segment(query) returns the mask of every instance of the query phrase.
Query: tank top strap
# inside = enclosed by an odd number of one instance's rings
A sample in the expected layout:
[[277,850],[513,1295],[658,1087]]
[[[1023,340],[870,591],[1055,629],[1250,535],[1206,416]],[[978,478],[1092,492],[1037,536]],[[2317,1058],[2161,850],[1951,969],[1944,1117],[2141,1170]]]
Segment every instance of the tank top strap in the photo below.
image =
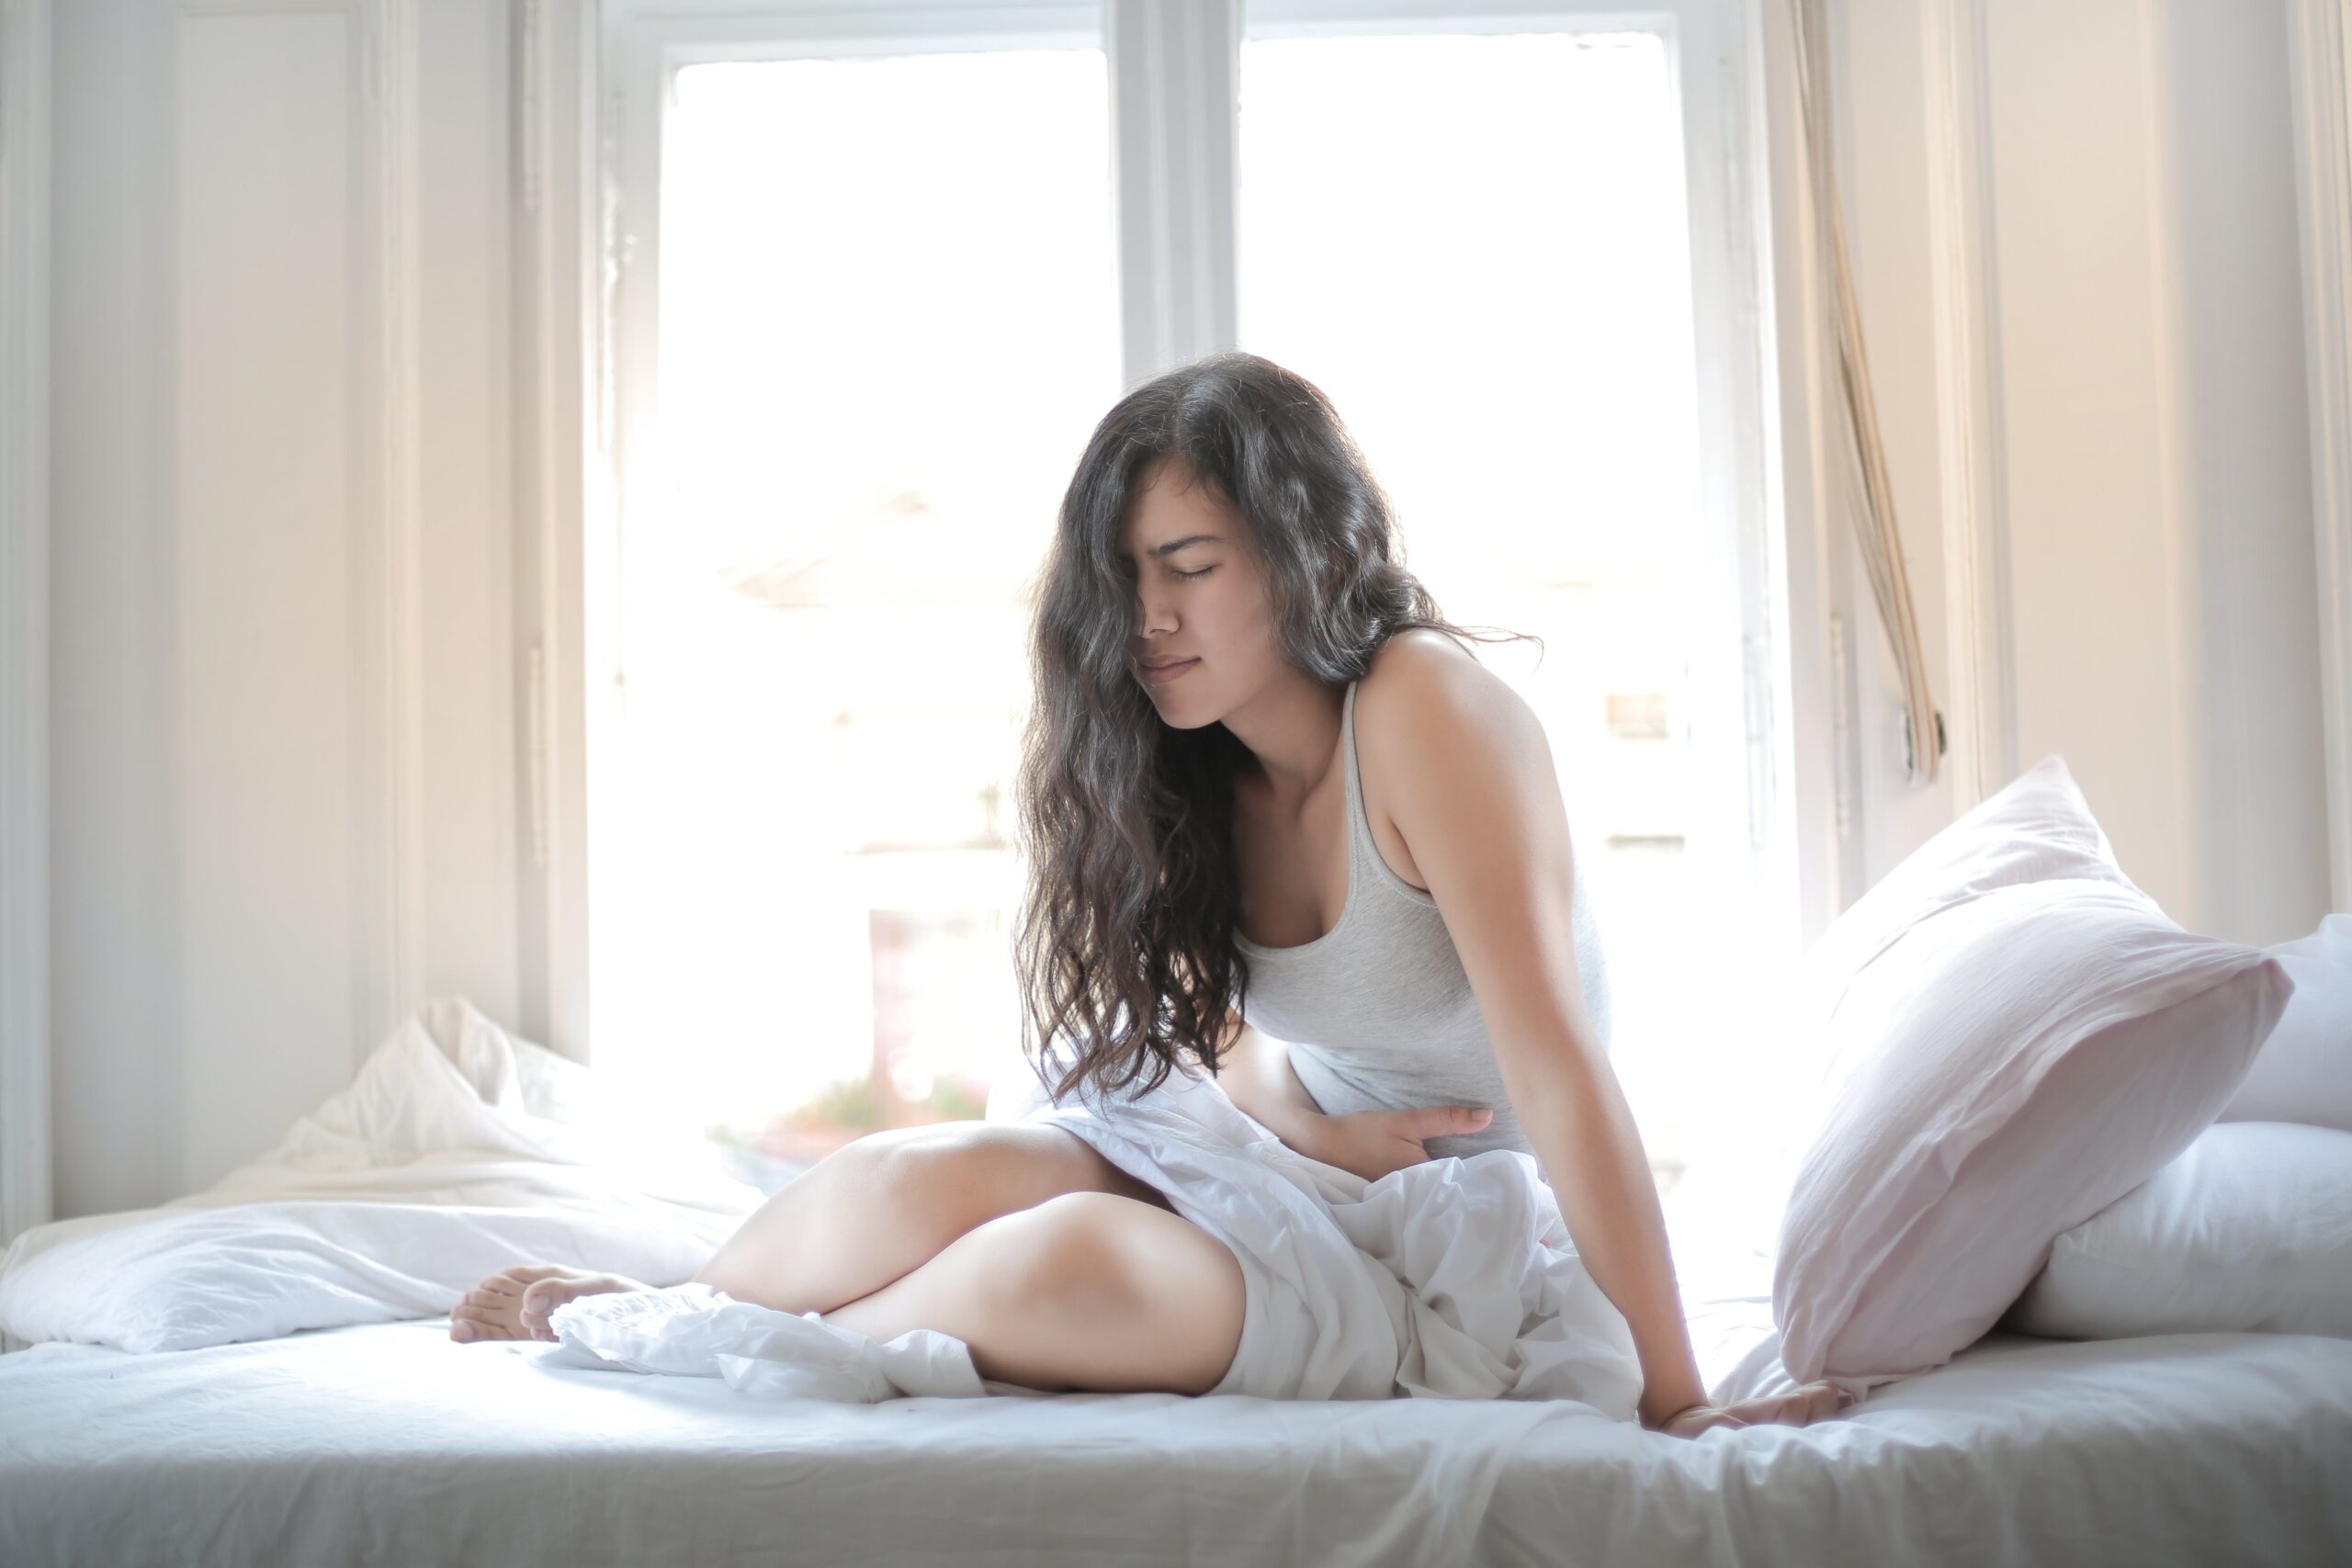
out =
[[1346,773],[1349,855],[1351,874],[1351,890],[1360,884],[1376,884],[1425,910],[1435,910],[1436,901],[1431,894],[1402,878],[1385,859],[1375,840],[1358,763],[1356,728],[1353,721],[1358,683],[1351,682],[1343,704],[1342,740]]
[[1358,763],[1353,717],[1359,682],[1350,682],[1343,701],[1343,719],[1341,741],[1346,793],[1347,838],[1351,869],[1364,866],[1367,855],[1375,860],[1380,857],[1372,838]]

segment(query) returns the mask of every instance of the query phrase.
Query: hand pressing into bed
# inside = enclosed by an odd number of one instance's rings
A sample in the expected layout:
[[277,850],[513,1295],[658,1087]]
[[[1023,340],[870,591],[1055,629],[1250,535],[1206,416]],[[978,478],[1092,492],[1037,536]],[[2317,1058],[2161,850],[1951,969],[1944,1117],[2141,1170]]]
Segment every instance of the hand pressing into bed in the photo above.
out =
[[1424,1145],[1428,1138],[1476,1133],[1490,1124],[1492,1111],[1462,1107],[1430,1107],[1315,1116],[1295,1140],[1285,1140],[1311,1157],[1374,1181],[1395,1170],[1431,1159]]
[[1697,1404],[1668,1417],[1652,1429],[1691,1438],[1712,1427],[1743,1427],[1754,1425],[1808,1425],[1813,1421],[1837,1413],[1849,1401],[1828,1382],[1816,1382],[1784,1394],[1761,1396],[1720,1406]]

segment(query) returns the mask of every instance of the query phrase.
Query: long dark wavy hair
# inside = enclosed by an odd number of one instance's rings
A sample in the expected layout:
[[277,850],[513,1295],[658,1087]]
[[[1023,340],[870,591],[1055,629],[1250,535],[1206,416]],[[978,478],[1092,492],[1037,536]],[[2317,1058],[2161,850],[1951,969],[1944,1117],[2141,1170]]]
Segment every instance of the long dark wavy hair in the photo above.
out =
[[1127,392],[1095,427],[1063,497],[1053,543],[1037,578],[1031,641],[1034,694],[1017,779],[1017,830],[1027,856],[1027,886],[1013,935],[1025,1054],[1056,1102],[1091,1083],[1100,1095],[1159,1087],[1187,1055],[1215,1075],[1229,1038],[1227,1010],[1243,1010],[1250,965],[1234,945],[1240,886],[1231,842],[1233,780],[1249,750],[1220,722],[1190,731],[1165,724],[1133,672],[1136,581],[1120,552],[1133,503],[1163,460],[1235,510],[1266,582],[1283,655],[1296,668],[1335,687],[1361,677],[1385,639],[1413,626],[1480,641],[1521,639],[1521,633],[1485,638],[1443,618],[1430,592],[1406,569],[1392,505],[1324,393],[1304,378],[1256,355],[1227,351],[1161,374]]

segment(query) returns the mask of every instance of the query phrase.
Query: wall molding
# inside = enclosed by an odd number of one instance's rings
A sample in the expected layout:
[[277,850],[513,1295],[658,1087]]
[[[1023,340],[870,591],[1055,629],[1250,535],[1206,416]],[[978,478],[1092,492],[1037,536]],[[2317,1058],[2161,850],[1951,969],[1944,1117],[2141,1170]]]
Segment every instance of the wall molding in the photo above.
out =
[[2312,468],[2312,487],[2331,908],[2352,911],[2352,24],[2345,0],[2289,0],[2288,16]]
[[1952,813],[1956,817],[2006,785],[2018,772],[2007,520],[2003,499],[1996,284],[1989,232],[1991,200],[1983,0],[1930,0],[1921,7],[1929,280],[1933,324],[1946,604],[1948,720]]
[[611,539],[614,491],[605,390],[607,213],[600,159],[605,39],[596,9],[565,0],[523,0],[514,17],[512,212],[515,361],[512,484],[515,515],[514,650],[523,684],[517,751],[520,780],[518,937],[520,1028],[525,1036],[582,1062],[590,1059],[585,788],[588,705],[587,554],[592,538]]
[[50,0],[0,0],[0,1247],[53,1215],[49,898],[49,673],[51,99],[52,35]]
[[369,384],[362,408],[367,492],[362,508],[355,711],[364,728],[355,850],[361,874],[356,924],[353,1060],[356,1065],[418,1002],[422,902],[423,697],[422,555],[423,401],[418,59],[421,43],[417,0],[370,0],[358,18],[363,118],[359,188],[365,193],[359,254],[371,260],[364,288]]

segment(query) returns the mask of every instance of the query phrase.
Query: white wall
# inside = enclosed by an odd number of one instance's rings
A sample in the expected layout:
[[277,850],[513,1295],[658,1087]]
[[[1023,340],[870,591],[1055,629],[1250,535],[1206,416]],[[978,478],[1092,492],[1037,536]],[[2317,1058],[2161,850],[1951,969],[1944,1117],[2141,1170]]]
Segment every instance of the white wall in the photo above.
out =
[[[1980,115],[1979,243],[1988,404],[1984,633],[2007,658],[2006,686],[1984,704],[1986,789],[2053,750],[2064,756],[2132,876],[2188,929],[2262,943],[2308,931],[2327,907],[2326,850],[2312,494],[2286,34],[2278,6],[2122,0],[1842,0],[1832,6],[1841,140],[1861,310],[1931,681],[1955,726],[1977,719],[1952,708],[1954,655],[1972,629],[1954,616],[1944,429],[1951,389],[1937,359],[1953,342],[1935,309],[1934,269],[1969,265],[1934,221],[1931,162]],[[1874,879],[1977,795],[1962,773],[1917,787],[1900,776],[1901,690],[1857,568],[1850,591],[1869,652],[1860,706],[1860,886]],[[1980,49],[1982,96],[1954,131],[1931,108],[1939,27]]]
[[[547,1038],[518,780],[519,645],[552,583],[513,517],[540,477],[514,457],[511,6],[471,0],[326,4],[78,0],[55,9],[51,801],[56,1209],[61,1217],[152,1203],[211,1183],[335,1087],[411,999],[455,991]],[[2191,928],[2267,941],[2309,927],[2324,904],[2312,572],[2282,28],[2271,6],[1984,0],[1996,530],[2009,563],[1985,614],[2014,658],[2013,696],[1984,739],[2013,765],[2064,752],[2134,876]],[[1833,5],[1862,305],[1931,671],[1951,701],[1945,507],[1922,83],[1935,18],[1975,14],[1966,0]],[[1895,777],[1897,689],[1851,566],[1841,592],[1856,634],[1862,774],[1842,877],[1849,897],[1973,797],[1965,777],[1915,791]],[[412,211],[376,138],[414,157]],[[381,25],[414,14],[413,66]]]
[[[180,6],[160,0],[79,0],[55,9],[52,658],[53,1121],[59,1216],[140,1206],[199,1188],[267,1147],[293,1117],[334,1089],[415,997],[458,991],[512,1020],[517,997],[515,694],[506,422],[507,7],[471,0],[422,0],[412,96],[376,82],[366,67],[400,65],[376,30],[400,6]],[[402,227],[397,180],[378,158],[379,132],[414,150],[413,275],[379,277]],[[412,430],[387,401],[404,383],[416,392]]]

